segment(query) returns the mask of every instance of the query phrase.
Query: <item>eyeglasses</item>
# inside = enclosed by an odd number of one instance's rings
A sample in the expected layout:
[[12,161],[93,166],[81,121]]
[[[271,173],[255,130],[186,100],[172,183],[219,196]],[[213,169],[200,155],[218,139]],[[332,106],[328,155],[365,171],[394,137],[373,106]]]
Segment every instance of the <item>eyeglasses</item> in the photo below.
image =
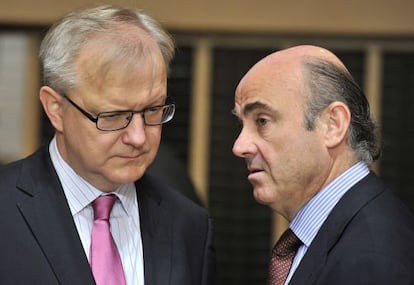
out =
[[96,118],[89,113],[83,109],[73,101],[66,95],[62,93],[62,96],[66,99],[78,110],[86,117],[91,121],[95,123],[98,130],[107,131],[114,131],[123,129],[127,127],[130,123],[132,119],[135,114],[141,114],[145,125],[150,126],[154,126],[163,124],[170,121],[173,117],[175,112],[175,103],[170,104],[160,105],[149,107],[142,110],[129,110],[115,111],[101,112],[97,114]]

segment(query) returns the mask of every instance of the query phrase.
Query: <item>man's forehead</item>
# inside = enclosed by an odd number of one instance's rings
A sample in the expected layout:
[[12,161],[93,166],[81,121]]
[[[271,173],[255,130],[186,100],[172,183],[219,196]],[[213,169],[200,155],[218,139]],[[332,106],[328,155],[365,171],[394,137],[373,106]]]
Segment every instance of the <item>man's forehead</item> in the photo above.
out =
[[249,97],[251,98],[246,98],[246,100],[238,101],[236,99],[233,111],[233,113],[237,116],[246,116],[255,111],[260,110],[266,110],[270,111],[273,110],[272,105],[268,102],[262,98],[258,97]]

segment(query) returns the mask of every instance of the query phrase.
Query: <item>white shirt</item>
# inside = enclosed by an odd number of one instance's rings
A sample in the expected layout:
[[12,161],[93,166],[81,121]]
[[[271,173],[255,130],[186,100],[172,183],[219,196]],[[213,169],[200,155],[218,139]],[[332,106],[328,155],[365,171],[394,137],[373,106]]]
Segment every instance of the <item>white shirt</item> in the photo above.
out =
[[[122,262],[126,280],[126,284],[135,285],[144,285],[144,277],[143,252],[141,237],[137,196],[134,183],[130,183],[121,186],[113,192],[119,198],[116,202],[112,210],[110,217],[111,232],[118,249]],[[86,255],[89,261],[89,254],[91,239],[91,233],[93,222],[93,210],[91,202],[104,193],[99,190],[90,184],[76,173],[63,159],[58,150],[55,136],[50,144],[49,149],[52,162],[60,180],[67,200]]]

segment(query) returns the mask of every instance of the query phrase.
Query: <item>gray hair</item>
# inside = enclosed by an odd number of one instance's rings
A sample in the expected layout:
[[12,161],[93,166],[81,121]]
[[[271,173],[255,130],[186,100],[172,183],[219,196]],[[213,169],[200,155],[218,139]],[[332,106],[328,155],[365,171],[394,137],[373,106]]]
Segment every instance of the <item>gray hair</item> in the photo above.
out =
[[[77,80],[74,66],[77,57],[82,49],[91,37],[115,32],[120,25],[129,25],[138,27],[148,34],[151,39],[157,44],[163,57],[166,69],[168,69],[169,64],[174,55],[174,44],[172,39],[154,19],[138,10],[127,9],[119,7],[107,5],[69,13],[58,22],[52,26],[41,43],[39,55],[42,64],[43,74],[43,84],[51,87],[59,91],[67,90],[76,86]],[[125,49],[121,52],[128,53],[128,49]],[[124,54],[123,57],[128,58],[129,54]]]
[[330,62],[318,59],[306,59],[304,62],[305,81],[306,79],[305,87],[309,91],[306,92],[305,125],[308,130],[313,130],[315,127],[315,121],[320,112],[337,100],[347,105],[350,110],[351,116],[351,122],[348,131],[348,142],[350,146],[355,152],[359,160],[369,164],[378,159],[381,152],[381,147],[376,132],[376,126],[371,117],[369,103],[360,87],[356,83],[350,73],[345,69],[337,66]]

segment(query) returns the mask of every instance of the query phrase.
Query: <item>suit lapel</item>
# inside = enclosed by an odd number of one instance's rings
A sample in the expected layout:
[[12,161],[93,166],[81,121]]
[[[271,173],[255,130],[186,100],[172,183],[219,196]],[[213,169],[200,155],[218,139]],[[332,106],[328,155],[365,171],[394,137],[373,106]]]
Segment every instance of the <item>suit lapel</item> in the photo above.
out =
[[140,217],[140,221],[144,258],[144,266],[145,284],[158,285],[166,285],[170,284],[171,265],[172,255],[172,219],[162,206],[162,202],[161,197],[158,192],[159,188],[156,182],[150,176],[146,175],[136,183]]
[[302,259],[289,284],[292,285],[313,284],[323,269],[327,259],[329,251],[332,249],[341,237],[346,227],[359,210],[381,193],[383,188],[378,186],[380,183],[375,174],[371,173],[350,189],[342,198],[334,208],[324,223]]
[[47,148],[44,148],[26,161],[23,166],[21,175],[17,187],[20,191],[17,196],[17,206],[47,259],[58,280],[59,284],[95,284],[93,278],[92,274],[80,240],[68,205],[63,190],[49,158]]

